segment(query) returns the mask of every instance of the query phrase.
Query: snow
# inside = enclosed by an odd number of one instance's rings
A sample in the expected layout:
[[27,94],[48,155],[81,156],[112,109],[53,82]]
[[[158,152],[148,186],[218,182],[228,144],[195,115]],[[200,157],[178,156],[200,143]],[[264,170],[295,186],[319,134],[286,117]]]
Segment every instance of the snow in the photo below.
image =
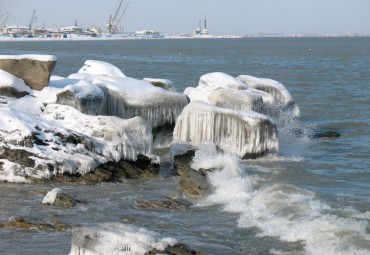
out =
[[25,84],[23,80],[1,69],[0,70],[0,88],[7,87],[11,87],[17,90],[18,91],[23,91],[27,92],[31,94],[33,90],[28,86]]
[[174,131],[174,140],[178,140],[189,143],[196,146],[204,142],[212,142],[225,152],[236,155],[242,158],[249,154],[255,154],[262,153],[268,150],[278,150],[278,141],[276,128],[274,122],[267,116],[251,111],[238,111],[226,109],[214,106],[201,102],[192,102],[186,106],[180,116],[178,117]]
[[20,60],[24,59],[28,59],[38,61],[46,62],[53,61],[57,61],[57,57],[53,55],[49,55],[31,54],[25,54],[21,55],[0,55],[0,59],[8,60],[9,59]]
[[168,91],[175,92],[177,92],[175,87],[172,81],[166,79],[150,78],[144,78],[143,80],[150,83],[155,86],[160,87]]
[[77,72],[80,73],[85,73],[93,75],[111,76],[114,77],[126,77],[121,71],[120,69],[113,65],[109,63],[101,61],[93,60],[89,60],[85,61],[84,66]]
[[64,192],[59,188],[55,188],[53,189],[46,194],[42,201],[43,204],[54,204],[57,196],[58,194],[62,194]]
[[157,233],[144,228],[126,224],[116,223],[104,223],[94,227],[81,227],[72,230],[72,245],[69,255],[78,255],[82,254],[87,255],[101,255],[105,254],[126,255],[139,255],[144,254],[154,249],[154,248],[159,250],[164,251],[166,247],[175,245],[177,242],[174,238],[162,237]]

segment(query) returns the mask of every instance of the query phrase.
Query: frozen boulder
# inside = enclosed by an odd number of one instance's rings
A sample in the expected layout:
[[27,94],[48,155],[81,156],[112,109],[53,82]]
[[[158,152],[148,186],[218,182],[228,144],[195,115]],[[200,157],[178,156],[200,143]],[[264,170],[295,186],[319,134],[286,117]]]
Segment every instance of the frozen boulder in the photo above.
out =
[[143,80],[148,82],[157,87],[163,88],[164,89],[168,91],[175,92],[176,92],[176,89],[172,81],[165,79],[160,79],[148,78],[144,78]]
[[213,73],[209,73],[201,76],[199,82],[198,87],[192,88],[194,87],[189,87],[185,89],[184,93],[189,97],[191,101],[200,101],[207,102],[207,96],[213,91],[222,89],[233,90],[244,90],[248,88],[248,86],[242,82],[227,74],[219,72],[215,72]]
[[174,131],[174,140],[178,140],[189,143],[192,145],[197,146],[204,142],[210,142],[214,144],[224,152],[236,155],[241,158],[253,158],[271,150],[278,150],[278,140],[276,127],[272,119],[264,115],[249,111],[237,111],[214,106],[201,102],[192,102],[186,106],[180,116],[178,117]]
[[74,199],[64,192],[59,188],[54,188],[46,194],[42,201],[43,204],[53,205],[58,207],[71,208],[76,206],[77,205],[85,205],[85,204],[79,201]]
[[86,82],[82,80],[77,80],[77,83],[66,86],[62,91],[57,94],[57,99],[56,103],[60,104],[69,105],[77,109],[83,113],[91,115],[98,115],[102,113],[102,109],[104,101],[104,94],[102,90],[98,87],[90,83]]
[[154,128],[167,125],[174,125],[177,118],[180,114],[182,110],[188,103],[188,99],[186,95],[167,91],[161,88],[154,86],[148,82],[127,77],[100,76],[85,74],[73,74],[68,77],[74,79],[81,79],[91,83],[99,87],[104,93],[105,98],[102,110],[100,114],[104,115],[115,116],[122,118],[131,118],[136,116],[140,116],[150,123],[153,129]]
[[57,60],[56,56],[50,55],[35,55],[27,54],[25,55],[0,55],[0,69],[12,74],[17,77],[21,78],[29,87],[35,90],[41,90],[45,87],[49,85],[50,76],[56,64]]
[[10,97],[14,97],[19,98],[32,93],[32,89],[31,89],[25,84],[23,80],[13,75],[12,74],[0,69],[0,95],[2,95]]
[[69,106],[61,105],[47,105],[40,116],[35,116],[7,107],[0,107],[0,152],[0,181],[17,182],[26,182],[30,179],[44,179],[48,180],[59,174],[82,175],[89,173],[102,164],[112,161],[130,160],[135,161],[140,154],[144,155],[151,154],[152,148],[152,135],[150,125],[139,117],[126,120],[120,118],[108,116],[88,116]]
[[271,79],[263,78],[259,78],[247,75],[240,75],[236,78],[243,82],[249,86],[258,90],[264,91],[274,96],[277,101],[283,108],[288,109],[292,111],[296,117],[299,117],[300,113],[299,107],[295,103],[294,99],[286,88],[283,84],[277,81]]
[[106,76],[119,77],[126,77],[119,68],[109,63],[101,61],[93,60],[86,60],[83,67],[78,71],[78,73],[96,75]]
[[173,238],[166,237],[162,237],[157,233],[137,226],[117,223],[104,223],[94,227],[83,227],[72,229],[72,242],[70,255],[85,254],[123,254],[145,254],[154,249],[162,251],[165,251],[167,247],[176,245],[177,241]]

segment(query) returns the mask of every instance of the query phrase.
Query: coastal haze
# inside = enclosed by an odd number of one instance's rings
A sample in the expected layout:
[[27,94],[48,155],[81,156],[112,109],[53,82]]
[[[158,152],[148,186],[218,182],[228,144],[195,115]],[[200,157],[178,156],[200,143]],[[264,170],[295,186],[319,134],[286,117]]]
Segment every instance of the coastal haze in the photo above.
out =
[[[203,21],[205,14],[209,23],[207,27],[211,34],[236,34],[240,35],[259,34],[309,34],[314,35],[323,34],[337,35],[342,34],[370,34],[370,17],[367,12],[370,8],[370,2],[366,0],[329,0],[315,1],[305,0],[301,1],[291,0],[284,0],[280,1],[270,0],[257,1],[247,0],[216,1],[212,0],[192,0],[188,1],[172,0],[132,0],[119,26],[126,32],[133,32],[148,29],[152,29],[164,34],[171,34],[190,33],[199,27],[199,20]],[[73,0],[53,1],[35,0],[31,1],[23,0],[0,0],[0,6],[2,13],[7,12],[11,13],[5,25],[21,25],[28,26],[34,10],[36,9],[37,27],[56,28],[75,25],[76,20],[78,26],[85,28],[93,27],[104,29],[109,20],[109,16],[115,13],[120,1],[116,0],[107,1],[89,0],[71,1]]]
[[[53,74],[65,77],[78,71],[88,59],[104,61],[115,65],[127,76],[139,79],[146,77],[170,79],[180,93],[187,87],[197,87],[201,75],[217,71],[236,76],[243,74],[274,79],[283,83],[293,96],[301,111],[301,120],[275,119],[279,132],[279,153],[252,160],[245,160],[240,163],[244,173],[236,178],[224,177],[215,180],[212,196],[196,201],[195,205],[184,211],[156,211],[132,208],[135,200],[162,200],[177,193],[179,177],[170,174],[168,148],[156,149],[154,153],[161,156],[161,178],[134,180],[118,184],[108,183],[92,186],[62,184],[57,186],[89,203],[85,206],[66,209],[41,205],[43,194],[29,194],[29,190],[42,189],[50,190],[55,187],[54,183],[37,185],[0,183],[0,222],[16,216],[46,221],[54,219],[74,225],[92,225],[109,222],[127,222],[171,237],[207,254],[369,254],[369,219],[370,168],[369,163],[370,139],[368,133],[370,127],[369,94],[370,38],[360,38],[260,38],[181,40],[56,41],[0,42],[0,53],[13,55],[26,54],[53,54],[59,59]],[[26,231],[2,228],[0,232],[0,254],[67,254],[72,246],[69,232]],[[342,135],[337,138],[311,138],[310,134],[326,130],[336,131]],[[217,183],[233,188],[233,192],[227,192],[217,189]],[[235,158],[225,154],[218,156],[235,165]],[[204,161],[217,159],[207,155]]]

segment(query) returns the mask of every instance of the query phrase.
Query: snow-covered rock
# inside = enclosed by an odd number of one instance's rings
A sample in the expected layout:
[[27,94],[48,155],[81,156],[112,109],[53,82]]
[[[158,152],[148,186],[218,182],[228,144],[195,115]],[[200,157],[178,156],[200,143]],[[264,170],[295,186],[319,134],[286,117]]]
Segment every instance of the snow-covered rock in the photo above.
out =
[[145,254],[154,249],[164,251],[169,246],[173,246],[177,244],[177,242],[174,238],[162,237],[157,233],[143,228],[132,225],[128,225],[117,223],[104,223],[94,227],[80,227],[72,230],[72,243],[69,255],[78,255],[82,254],[89,255],[103,255],[107,254],[124,255],[126,254],[133,255]]
[[79,73],[105,76],[122,77],[126,77],[119,68],[109,63],[101,61],[93,60],[86,60],[83,67],[77,72]]
[[177,91],[172,81],[165,79],[146,78],[145,78],[143,80],[148,82],[157,87],[159,87],[171,92],[177,92]]
[[278,103],[282,105],[285,109],[289,109],[293,112],[296,117],[299,117],[300,113],[299,107],[295,103],[294,99],[286,88],[283,84],[275,80],[264,78],[259,78],[247,75],[240,75],[236,78],[249,86],[258,90],[264,91],[274,96]]
[[186,95],[167,91],[161,88],[154,86],[148,82],[127,77],[104,76],[100,76],[85,74],[73,74],[68,77],[74,79],[80,79],[97,86],[103,90],[105,98],[102,109],[100,114],[104,115],[117,116],[123,118],[131,118],[135,116],[141,116],[152,125],[153,128],[175,123],[176,119],[181,112],[184,106],[188,104],[188,99]]
[[19,98],[29,94],[32,94],[32,89],[25,84],[23,80],[13,75],[12,74],[0,69],[0,95]]
[[[0,151],[0,181],[26,181],[30,178],[49,179],[55,175],[65,173],[82,175],[94,170],[98,166],[109,161],[135,160],[139,154],[150,154],[152,150],[152,135],[150,125],[140,117],[124,120],[117,117],[103,116],[91,116],[83,114],[70,106],[58,105],[47,105],[40,116],[36,116],[8,107],[0,107]],[[20,159],[18,155],[22,155]]]
[[26,84],[31,88],[35,90],[41,90],[49,84],[49,80],[52,72],[56,64],[57,60],[56,56],[50,55],[44,55],[27,54],[23,55],[0,55],[0,69],[10,73],[24,80],[25,84]]
[[214,106],[201,102],[192,102],[186,106],[177,120],[174,132],[174,141],[178,140],[186,142],[196,146],[204,142],[209,142],[213,143],[225,152],[236,155],[242,158],[248,158],[257,156],[271,150],[278,150],[278,140],[276,127],[272,119],[264,115],[251,111],[237,111]]

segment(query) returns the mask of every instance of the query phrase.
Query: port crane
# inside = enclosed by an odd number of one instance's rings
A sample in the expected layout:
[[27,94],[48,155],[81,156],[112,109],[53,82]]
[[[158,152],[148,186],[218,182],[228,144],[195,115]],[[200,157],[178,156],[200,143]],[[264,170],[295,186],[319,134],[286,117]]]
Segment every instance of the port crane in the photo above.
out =
[[28,27],[29,31],[31,31],[32,30],[33,22],[35,18],[35,11],[34,9],[33,14],[31,20]]
[[1,33],[3,29],[5,25],[5,24],[10,16],[13,16],[15,19],[14,15],[7,11],[4,13],[1,12],[1,9],[0,11],[0,31]]
[[120,15],[120,11],[122,6],[123,0],[121,0],[121,1],[113,16],[111,14],[109,18],[109,23],[106,25],[107,29],[110,34],[117,34],[118,32],[118,25],[121,21],[127,9],[130,2],[129,0],[123,9],[123,10]]

